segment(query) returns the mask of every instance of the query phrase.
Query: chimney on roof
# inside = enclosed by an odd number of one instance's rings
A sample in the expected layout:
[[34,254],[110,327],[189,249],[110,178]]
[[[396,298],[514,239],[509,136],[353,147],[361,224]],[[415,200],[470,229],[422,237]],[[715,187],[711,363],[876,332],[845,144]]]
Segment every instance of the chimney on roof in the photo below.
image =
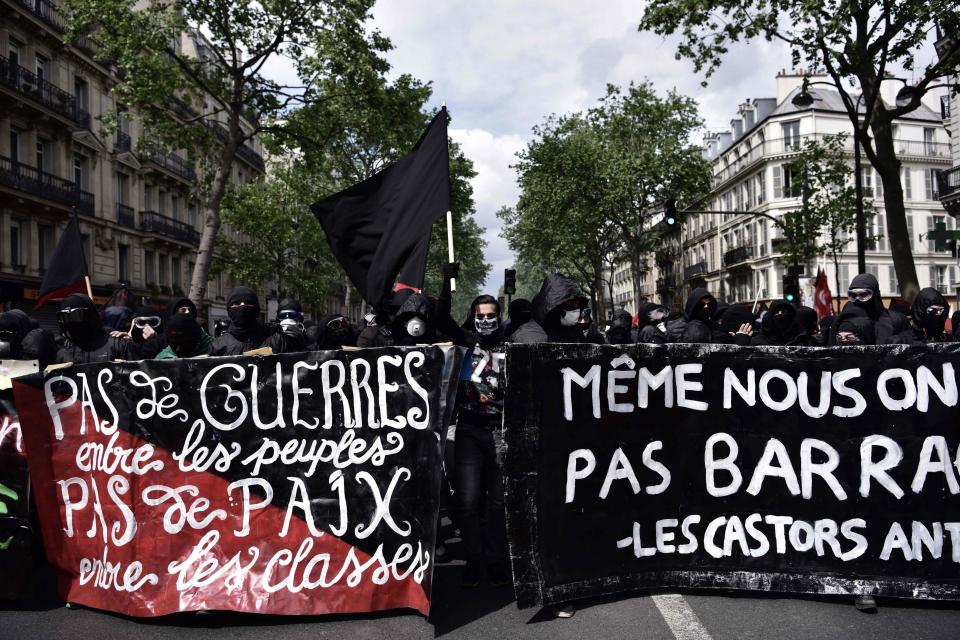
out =
[[748,98],[748,100],[738,106],[738,113],[743,123],[743,131],[746,132],[752,129],[756,122],[755,119],[755,112]]

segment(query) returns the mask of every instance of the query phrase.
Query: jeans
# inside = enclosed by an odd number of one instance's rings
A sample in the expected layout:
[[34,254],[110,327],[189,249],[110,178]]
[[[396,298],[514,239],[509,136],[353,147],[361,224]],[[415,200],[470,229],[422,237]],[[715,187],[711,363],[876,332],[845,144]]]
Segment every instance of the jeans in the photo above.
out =
[[465,424],[461,422],[456,429],[455,459],[456,471],[455,475],[457,518],[461,531],[467,563],[502,563],[507,557],[507,548],[503,482],[500,463],[503,451],[503,439],[499,428],[491,429]]

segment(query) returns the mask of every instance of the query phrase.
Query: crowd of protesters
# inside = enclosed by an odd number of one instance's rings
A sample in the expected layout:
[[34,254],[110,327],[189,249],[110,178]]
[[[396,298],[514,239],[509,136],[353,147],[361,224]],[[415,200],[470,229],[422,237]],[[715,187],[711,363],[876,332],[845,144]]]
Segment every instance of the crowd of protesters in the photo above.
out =
[[[195,304],[186,298],[171,300],[163,310],[149,304],[133,309],[111,305],[101,312],[89,297],[74,293],[63,300],[58,313],[59,337],[44,330],[25,313],[16,309],[0,314],[0,358],[39,360],[41,368],[53,363],[85,363],[124,360],[187,358],[202,356],[234,356],[265,347],[275,354],[360,347],[386,347],[449,342],[470,348],[461,377],[456,425],[451,428],[445,475],[453,494],[452,517],[462,536],[466,565],[463,575],[464,587],[478,587],[485,575],[496,587],[510,584],[502,485],[502,398],[500,368],[506,343],[569,343],[622,344],[711,343],[742,346],[780,346],[813,347],[895,344],[915,345],[955,341],[960,330],[960,311],[947,328],[949,306],[943,295],[931,288],[921,290],[910,306],[902,303],[884,306],[876,278],[868,274],[857,275],[850,283],[847,302],[839,313],[819,319],[815,309],[780,300],[761,305],[722,304],[704,288],[692,290],[683,309],[673,311],[653,302],[642,303],[634,316],[624,310],[614,312],[607,327],[596,326],[586,298],[574,281],[558,274],[547,276],[534,300],[513,299],[505,319],[498,299],[487,294],[476,298],[462,324],[452,319],[450,282],[457,274],[458,264],[445,265],[442,291],[436,299],[409,288],[401,289],[358,327],[341,314],[326,315],[315,322],[306,319],[300,303],[292,297],[279,301],[276,316],[264,324],[257,293],[244,285],[232,289],[227,300],[228,319],[217,320],[212,337],[202,327]],[[575,611],[571,606],[556,607],[558,617],[571,617]],[[443,545],[436,551],[442,560]]]

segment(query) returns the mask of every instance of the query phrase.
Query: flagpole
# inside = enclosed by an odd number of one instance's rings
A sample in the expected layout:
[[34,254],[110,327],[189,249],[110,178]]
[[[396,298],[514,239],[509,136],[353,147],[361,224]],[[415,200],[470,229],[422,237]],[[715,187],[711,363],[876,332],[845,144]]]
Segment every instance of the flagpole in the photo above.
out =
[[[452,263],[455,262],[453,231],[453,221],[452,212],[448,210],[446,213],[447,235],[448,253],[448,262]],[[456,292],[456,279],[451,277],[451,292]]]
[[92,301],[93,299],[93,295],[90,277],[88,276],[84,276],[84,278],[87,290],[88,296]]

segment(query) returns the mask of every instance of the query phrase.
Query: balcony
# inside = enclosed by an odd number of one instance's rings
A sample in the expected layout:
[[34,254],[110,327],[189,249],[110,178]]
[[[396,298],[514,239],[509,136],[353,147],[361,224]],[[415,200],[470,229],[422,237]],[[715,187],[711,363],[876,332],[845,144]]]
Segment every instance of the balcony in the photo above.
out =
[[179,241],[196,246],[199,242],[199,233],[189,225],[156,212],[144,210],[142,213],[142,230],[162,237]]
[[684,280],[687,281],[691,280],[703,275],[707,272],[707,266],[705,262],[699,262],[685,268],[684,273]]
[[117,210],[117,223],[124,227],[131,229],[135,229],[135,210],[129,206],[118,202],[116,206]]
[[725,252],[723,258],[724,264],[727,268],[744,263],[751,259],[753,255],[752,247],[748,246],[741,246]]
[[132,147],[132,143],[130,135],[121,131],[117,131],[114,146],[115,151],[120,152],[130,152]]
[[91,193],[78,189],[75,183],[37,169],[12,160],[4,156],[0,156],[0,186],[5,187],[60,204],[66,208],[75,209],[78,213],[89,216],[94,216],[94,197]]
[[937,190],[939,193],[939,198],[944,208],[954,217],[960,216],[960,165],[947,170],[937,172],[936,177]]
[[72,95],[24,68],[10,62],[7,58],[0,56],[0,86],[12,91],[20,97],[27,98],[32,102],[36,103],[77,125],[82,129],[88,129],[90,125],[90,114],[78,107],[76,98]]
[[60,13],[58,7],[48,0],[16,0],[14,1],[29,13],[59,33],[65,32],[65,22],[63,17]]
[[192,164],[180,156],[174,153],[154,152],[144,154],[143,162],[152,164],[172,175],[175,177],[191,183],[196,180],[196,173]]

